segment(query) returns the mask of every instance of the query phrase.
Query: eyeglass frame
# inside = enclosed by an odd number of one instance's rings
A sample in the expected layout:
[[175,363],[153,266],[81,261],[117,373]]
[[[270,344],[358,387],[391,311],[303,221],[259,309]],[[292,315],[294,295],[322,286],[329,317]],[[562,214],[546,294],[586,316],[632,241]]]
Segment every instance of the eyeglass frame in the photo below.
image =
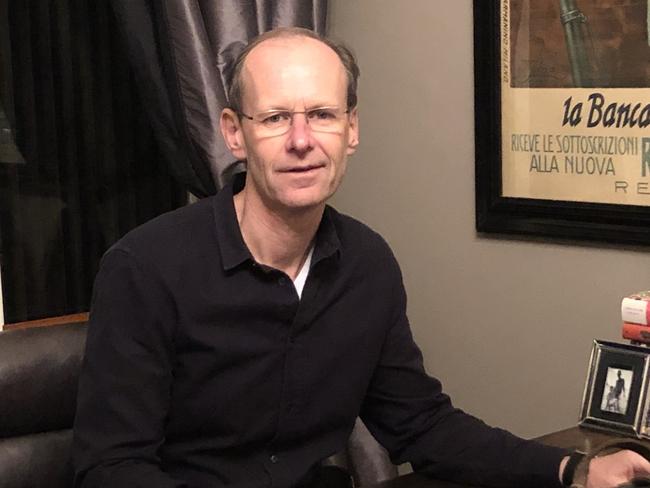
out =
[[[305,115],[307,125],[309,125],[310,129],[316,132],[331,133],[337,133],[335,132],[324,131],[313,127],[309,122],[308,114],[311,112],[315,112],[321,110],[329,110],[338,109],[338,107],[327,106],[317,107],[312,109],[300,111],[284,110],[285,109],[269,110],[256,115],[266,114],[270,115],[277,114],[290,114],[290,122],[285,131],[272,135],[275,136],[279,136],[288,133],[293,125],[294,118],[296,114],[301,114]],[[263,124],[263,121],[257,119],[253,116],[247,114],[240,110],[233,110],[236,114],[259,124]],[[351,108],[349,107],[340,114],[345,115],[351,113]]]

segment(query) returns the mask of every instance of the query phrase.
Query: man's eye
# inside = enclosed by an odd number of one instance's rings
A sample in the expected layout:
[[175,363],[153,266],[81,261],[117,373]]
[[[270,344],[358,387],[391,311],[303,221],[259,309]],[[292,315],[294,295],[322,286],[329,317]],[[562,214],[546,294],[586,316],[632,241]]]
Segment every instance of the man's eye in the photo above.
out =
[[332,110],[324,109],[316,109],[309,112],[308,115],[309,119],[314,120],[322,120],[320,121],[332,120],[336,118],[336,114]]
[[286,112],[276,112],[278,113],[268,114],[262,118],[262,123],[266,125],[272,125],[279,124],[285,121],[290,119],[290,115]]

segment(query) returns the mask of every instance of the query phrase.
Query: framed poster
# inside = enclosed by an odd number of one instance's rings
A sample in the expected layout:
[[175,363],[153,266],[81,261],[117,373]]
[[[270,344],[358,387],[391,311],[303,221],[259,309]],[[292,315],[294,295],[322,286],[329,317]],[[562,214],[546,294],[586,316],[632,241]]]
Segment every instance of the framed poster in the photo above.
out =
[[650,0],[474,0],[474,17],[476,156],[476,227],[479,232],[509,233],[650,245]]

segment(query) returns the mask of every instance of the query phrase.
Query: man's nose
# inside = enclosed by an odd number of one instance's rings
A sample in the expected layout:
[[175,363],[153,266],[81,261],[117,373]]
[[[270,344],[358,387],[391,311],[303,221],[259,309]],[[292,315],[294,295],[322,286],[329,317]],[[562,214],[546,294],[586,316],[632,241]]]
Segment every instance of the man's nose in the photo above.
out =
[[292,118],[291,125],[287,138],[288,150],[292,150],[301,153],[310,150],[313,146],[313,136],[312,131],[305,113],[294,113]]

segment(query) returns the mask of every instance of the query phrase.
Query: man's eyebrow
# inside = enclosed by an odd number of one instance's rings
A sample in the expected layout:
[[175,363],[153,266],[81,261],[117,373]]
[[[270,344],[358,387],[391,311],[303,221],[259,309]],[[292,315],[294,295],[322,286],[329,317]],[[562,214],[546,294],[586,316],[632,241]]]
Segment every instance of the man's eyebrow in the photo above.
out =
[[[339,108],[343,105],[339,104],[329,102],[331,103],[311,103],[304,106],[304,110],[308,111],[321,108]],[[303,110],[295,110],[295,108],[289,108],[283,105],[276,105],[266,109],[260,109],[257,113],[279,112],[279,111],[283,112],[286,111],[290,112],[297,111],[301,111]]]
[[259,110],[259,113],[278,112],[291,111],[291,109],[286,108],[283,106],[275,106],[271,108],[263,109]]

